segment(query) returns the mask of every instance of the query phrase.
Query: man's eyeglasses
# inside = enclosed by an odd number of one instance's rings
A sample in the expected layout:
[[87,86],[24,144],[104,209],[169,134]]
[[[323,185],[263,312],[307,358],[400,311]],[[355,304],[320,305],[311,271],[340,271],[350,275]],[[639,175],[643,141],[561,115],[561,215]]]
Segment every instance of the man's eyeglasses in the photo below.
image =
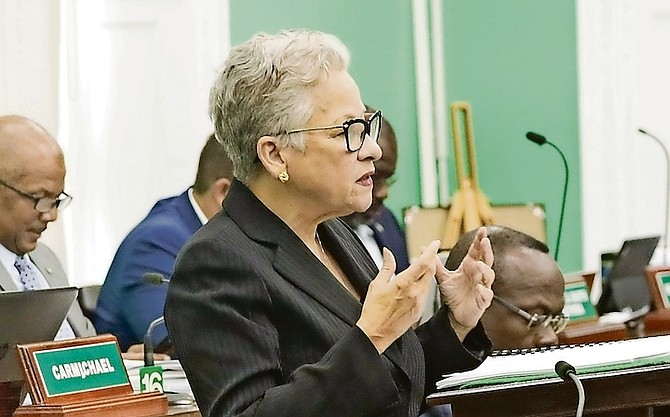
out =
[[531,314],[508,301],[495,295],[494,294],[493,299],[514,313],[524,318],[527,322],[527,327],[530,329],[538,328],[538,326],[547,327],[551,327],[553,331],[557,334],[564,330],[570,318],[562,313],[557,315]]
[[44,197],[36,197],[30,194],[24,192],[0,180],[0,184],[15,192],[21,196],[34,202],[34,209],[40,213],[46,213],[50,211],[54,208],[61,210],[68,206],[72,200],[71,196],[63,192],[56,198]]
[[322,130],[343,129],[346,141],[347,150],[350,152],[356,152],[362,148],[366,136],[368,136],[377,143],[381,128],[382,113],[380,109],[374,113],[369,113],[365,114],[365,118],[358,118],[345,121],[342,125],[338,125],[319,127],[296,129],[286,132],[286,134],[290,134]]

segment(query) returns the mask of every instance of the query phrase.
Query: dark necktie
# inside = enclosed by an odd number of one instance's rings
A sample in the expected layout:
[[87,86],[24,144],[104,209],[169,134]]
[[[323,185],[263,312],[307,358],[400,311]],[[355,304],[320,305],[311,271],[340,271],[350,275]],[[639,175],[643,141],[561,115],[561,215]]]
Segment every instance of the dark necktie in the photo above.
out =
[[33,267],[29,264],[24,256],[17,256],[14,265],[19,272],[20,280],[23,286],[22,290],[33,290],[42,288],[38,280],[37,275]]

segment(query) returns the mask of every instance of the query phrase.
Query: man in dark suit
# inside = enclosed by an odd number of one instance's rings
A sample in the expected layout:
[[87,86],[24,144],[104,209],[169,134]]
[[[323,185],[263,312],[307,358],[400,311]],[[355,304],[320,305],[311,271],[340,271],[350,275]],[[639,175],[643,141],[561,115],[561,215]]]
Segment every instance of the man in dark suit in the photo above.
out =
[[[65,208],[72,198],[64,192],[65,165],[63,153],[57,142],[43,127],[28,119],[20,116],[0,116],[0,290],[7,291],[41,289],[69,285],[66,274],[54,253],[45,245],[37,242],[43,232],[58,216],[58,210]],[[58,339],[95,335],[95,331],[89,320],[85,318],[79,306],[74,303],[57,336]]]
[[[496,274],[496,280],[492,286],[495,294],[493,303],[482,316],[482,322],[495,350],[531,348],[558,345],[559,341],[558,335],[568,321],[561,312],[564,306],[564,278],[557,263],[550,254],[547,245],[522,232],[503,226],[486,226],[495,257],[493,268]],[[446,264],[447,268],[458,266],[467,253],[469,243],[476,234],[474,230],[463,234],[450,252]],[[441,405],[429,409],[423,417],[451,417],[451,408],[447,405]]]
[[[551,255],[546,244],[522,232],[503,226],[487,226],[488,235],[496,257],[493,269],[496,274],[496,280],[492,287],[495,295],[493,303],[482,316],[482,321],[495,350],[533,348],[557,345],[559,341],[558,333],[562,331],[567,323],[567,319],[562,313],[565,303],[564,297],[565,281],[559,266]],[[446,268],[458,266],[467,252],[469,244],[475,234],[475,230],[464,234],[453,247],[446,262]]]
[[[232,164],[221,146],[211,134],[202,150],[194,185],[179,195],[163,199],[157,202],[148,214],[126,237],[118,248],[100,292],[94,320],[97,332],[114,334],[118,339],[121,349],[125,351],[130,345],[141,343],[151,322],[162,315],[167,289],[167,285],[154,285],[144,282],[142,276],[147,273],[157,273],[167,278],[171,276],[177,254],[187,239],[221,208],[221,204],[229,188],[232,177]],[[165,326],[158,326],[154,334],[154,343],[158,344],[167,338]]]
[[[397,141],[394,130],[386,118],[383,118],[378,143],[382,150],[382,157],[374,163],[376,172],[373,176],[373,202],[369,209],[362,213],[354,213],[343,218],[355,231],[379,268],[382,263],[382,250],[385,246],[393,253],[396,259],[396,271],[401,271],[409,267],[409,259],[404,231],[393,213],[383,204],[389,194],[389,189],[394,181],[393,176],[396,170],[398,154],[397,149]],[[372,113],[374,109],[367,106],[366,110]]]

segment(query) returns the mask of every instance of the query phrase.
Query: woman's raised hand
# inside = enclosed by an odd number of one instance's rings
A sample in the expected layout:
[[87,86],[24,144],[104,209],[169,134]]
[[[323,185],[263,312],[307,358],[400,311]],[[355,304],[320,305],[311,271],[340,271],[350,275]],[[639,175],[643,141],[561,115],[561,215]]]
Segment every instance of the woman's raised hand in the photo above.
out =
[[357,323],[358,327],[368,336],[377,349],[381,353],[414,324],[419,320],[426,297],[426,293],[440,263],[436,255],[440,245],[440,241],[434,241],[423,249],[421,255],[415,259],[407,269],[394,276],[396,264],[393,255],[388,249],[384,248],[383,253],[383,265],[378,275],[370,284],[360,317]]
[[487,236],[486,227],[479,228],[466,256],[456,271],[449,271],[440,264],[436,271],[436,276],[442,302],[449,306],[449,318],[454,329],[461,340],[474,328],[481,317],[492,301],[493,293],[491,286],[495,278],[495,274],[491,267],[494,259],[490,241]]

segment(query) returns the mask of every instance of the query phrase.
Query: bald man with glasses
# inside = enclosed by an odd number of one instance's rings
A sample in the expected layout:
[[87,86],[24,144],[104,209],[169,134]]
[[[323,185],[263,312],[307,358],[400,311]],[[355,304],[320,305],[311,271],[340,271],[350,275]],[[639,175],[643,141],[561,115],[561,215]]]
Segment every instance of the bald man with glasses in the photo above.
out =
[[[494,294],[492,303],[482,316],[481,320],[487,335],[491,340],[494,350],[507,350],[551,346],[559,344],[558,334],[563,331],[569,319],[562,312],[564,305],[564,279],[562,273],[545,244],[522,232],[502,226],[486,226],[487,232],[495,258],[492,267],[495,273],[495,280],[492,286]],[[462,235],[450,252],[445,266],[449,269],[456,268],[467,253],[469,245],[475,235],[476,229]],[[447,404],[430,407],[421,417],[451,417],[451,407]]]
[[[482,317],[482,322],[495,350],[541,347],[559,344],[558,334],[566,327],[568,318],[562,314],[564,303],[564,279],[562,273],[545,244],[522,232],[502,226],[488,226],[487,229],[495,258],[492,268],[495,272],[496,278],[492,286],[494,293],[494,300]],[[463,235],[451,251],[446,264],[447,269],[458,265],[467,252],[468,244],[476,231],[472,231]]]
[[[37,242],[50,223],[57,219],[59,210],[64,209],[73,198],[63,191],[66,170],[63,153],[56,140],[40,125],[24,117],[18,116],[0,116],[0,291],[20,291],[69,286],[66,274],[54,253],[45,245]],[[74,303],[56,338],[61,339],[95,335],[95,329],[89,320],[85,318],[78,304]]]

